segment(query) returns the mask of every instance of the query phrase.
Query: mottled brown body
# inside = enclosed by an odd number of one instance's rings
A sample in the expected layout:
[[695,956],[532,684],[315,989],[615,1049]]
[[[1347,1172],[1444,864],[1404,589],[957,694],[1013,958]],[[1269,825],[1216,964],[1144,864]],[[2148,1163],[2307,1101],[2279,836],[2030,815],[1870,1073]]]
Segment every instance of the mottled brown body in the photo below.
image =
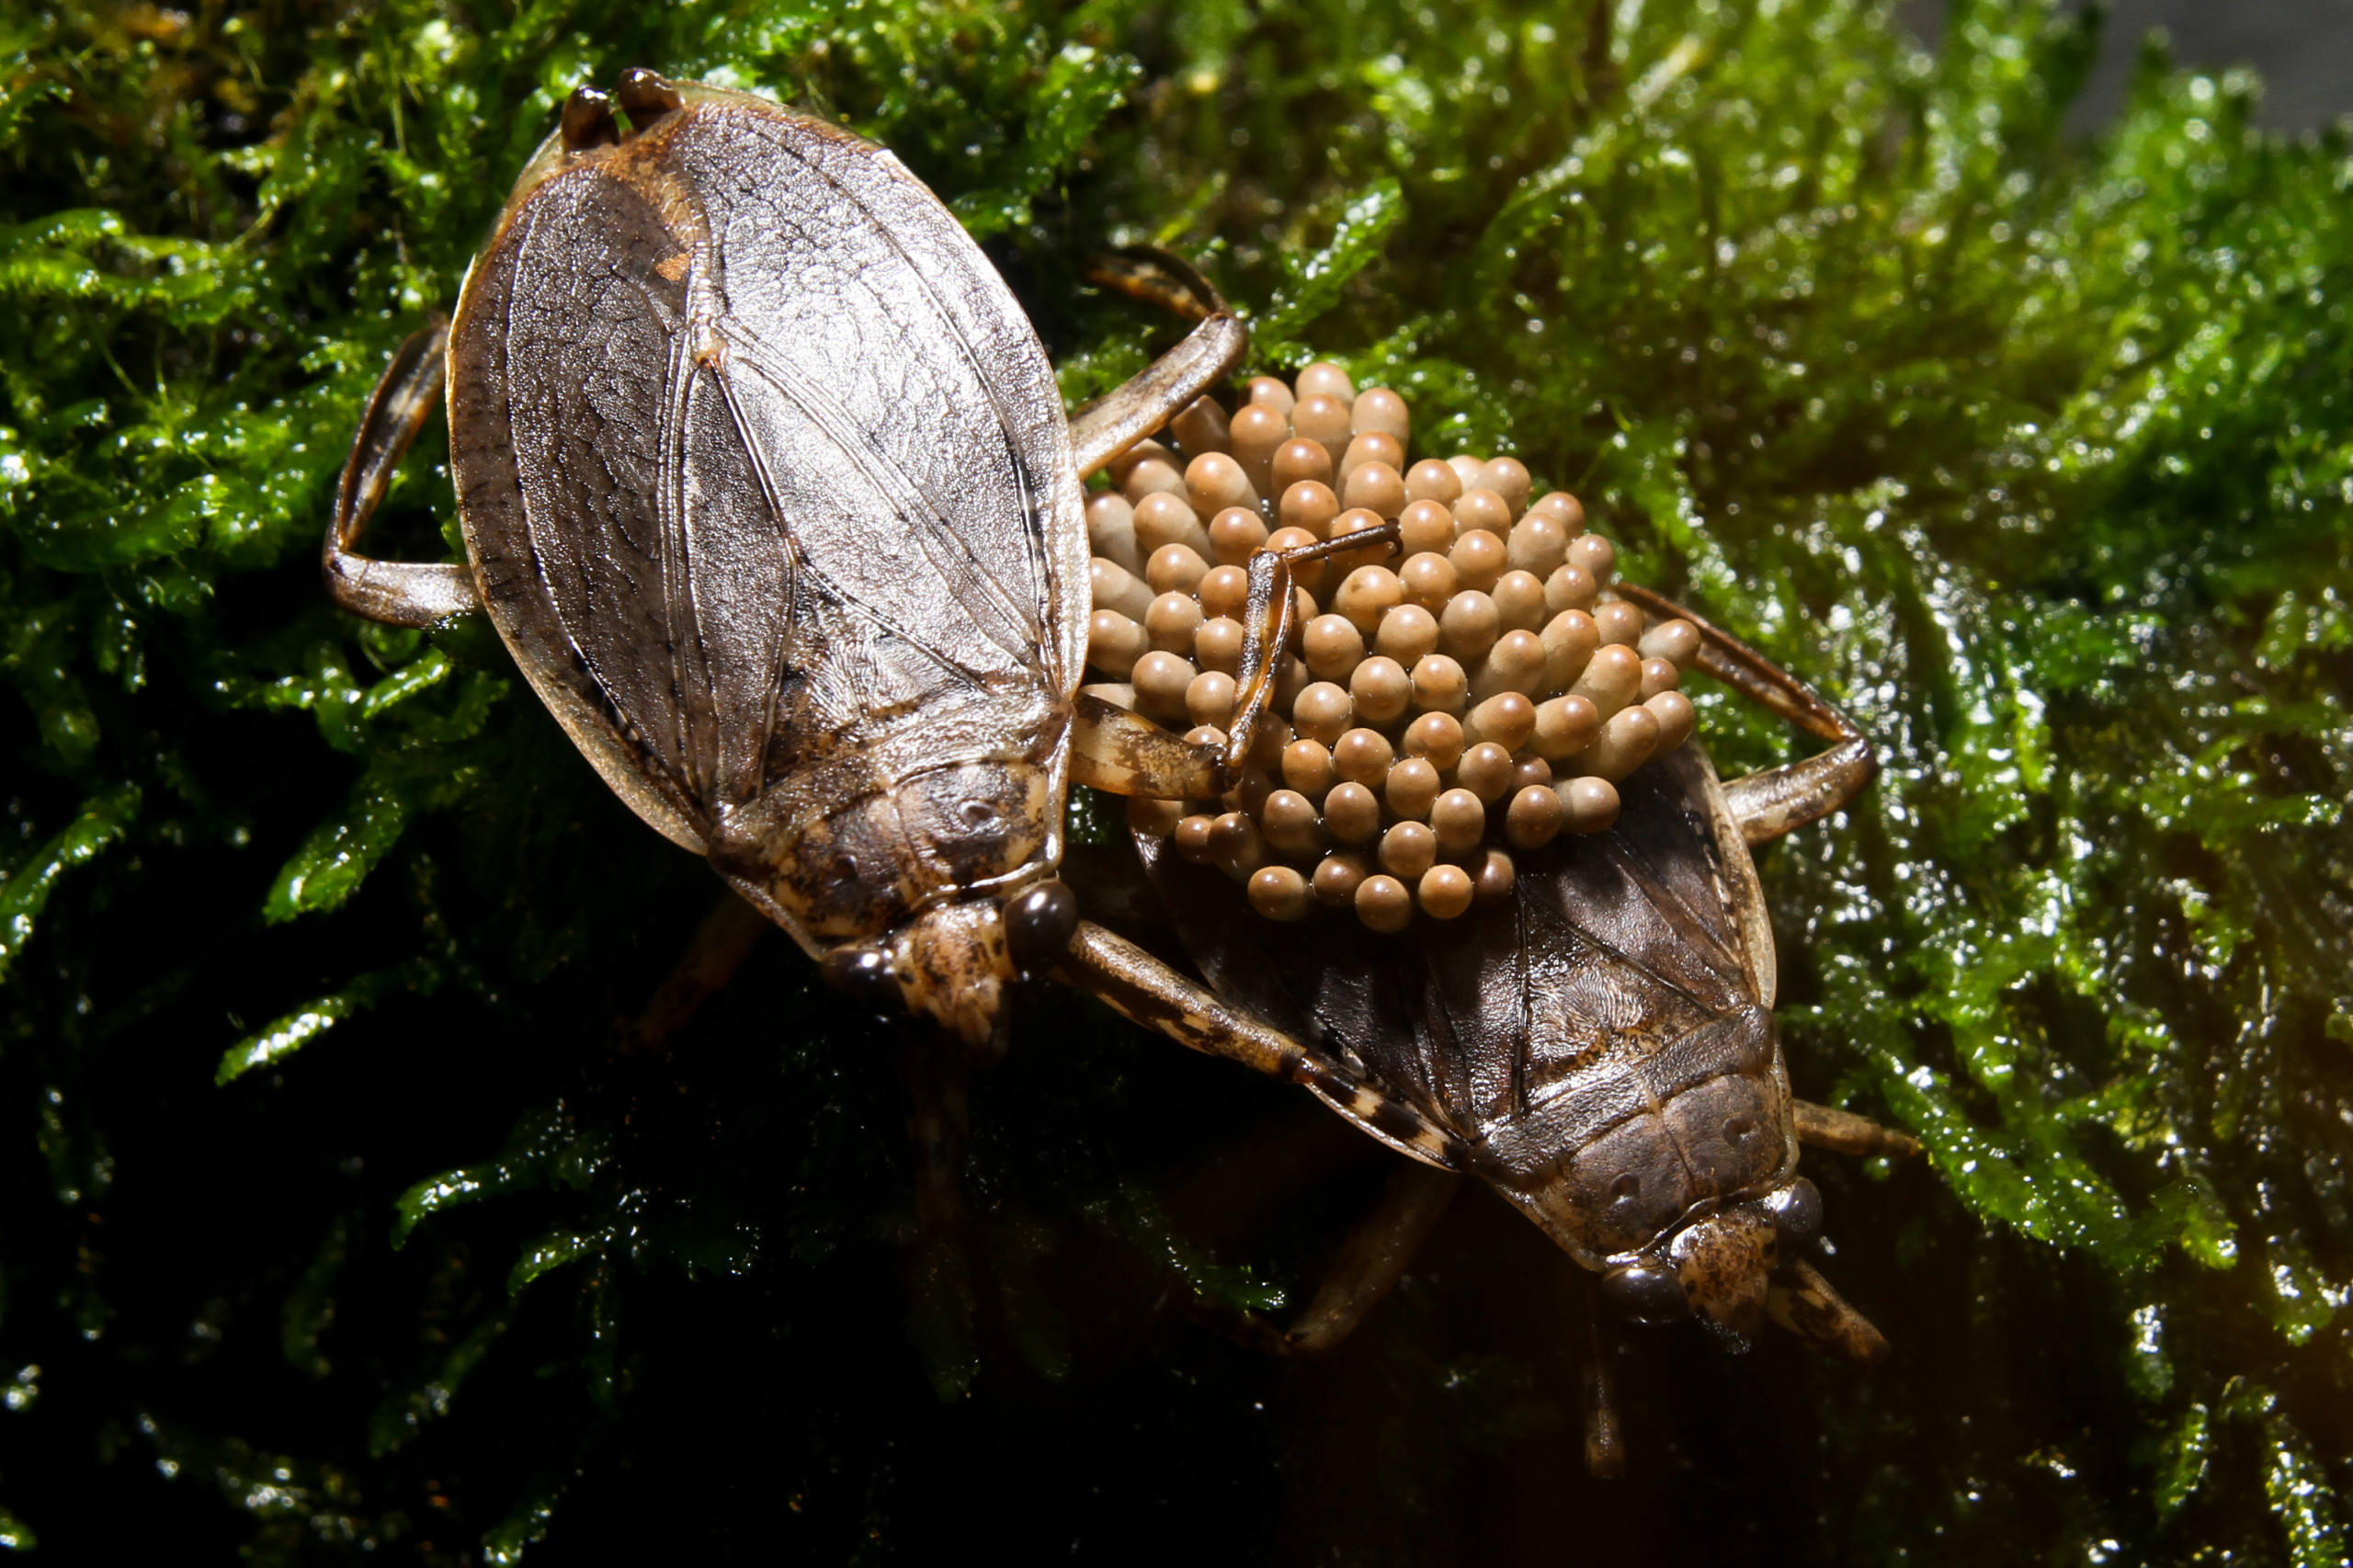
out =
[[[448,348],[452,462],[481,598],[533,686],[617,792],[665,835],[696,850],[813,952],[885,937],[900,984],[968,1035],[986,1030],[1009,969],[993,902],[1051,873],[1058,850],[1086,583],[1079,483],[1055,381],[1028,321],[952,216],[892,157],[839,129],[751,97],[686,87],[681,104],[625,140],[549,145],[525,172],[460,301]],[[975,897],[992,901],[985,916],[945,913]]]

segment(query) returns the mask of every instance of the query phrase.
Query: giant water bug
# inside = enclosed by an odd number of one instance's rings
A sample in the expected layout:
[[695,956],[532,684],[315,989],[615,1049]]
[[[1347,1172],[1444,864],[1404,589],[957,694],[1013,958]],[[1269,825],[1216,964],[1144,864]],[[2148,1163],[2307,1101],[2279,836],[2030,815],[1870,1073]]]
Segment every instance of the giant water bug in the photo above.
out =
[[[1276,926],[1252,914],[1237,884],[1211,865],[1188,863],[1165,836],[1137,831],[1132,841],[1167,919],[1209,987],[1173,1002],[1143,948],[1088,925],[1073,946],[1063,971],[1136,1020],[1190,1045],[1301,1082],[1362,1131],[1418,1164],[1398,1170],[1302,1316],[1287,1329],[1229,1322],[1238,1337],[1277,1351],[1315,1353],[1340,1340],[1395,1285],[1466,1175],[1485,1182],[1599,1279],[1600,1296],[1623,1316],[1654,1321],[1698,1315],[1730,1348],[1746,1349],[1766,1317],[1856,1361],[1876,1361],[1886,1344],[1802,1256],[1821,1227],[1821,1197],[1796,1168],[1801,1142],[1856,1154],[1917,1153],[1917,1143],[1850,1113],[1794,1099],[1771,1016],[1777,986],[1774,942],[1750,850],[1838,810],[1875,776],[1872,747],[1851,721],[1802,683],[1698,615],[1631,585],[1615,590],[1656,622],[1687,619],[1700,631],[1699,667],[1831,745],[1817,756],[1724,782],[1697,743],[1645,764],[1619,785],[1623,806],[1614,826],[1524,855],[1508,896],[1459,918],[1384,936],[1341,916]],[[1622,1468],[1607,1358],[1596,1341],[1586,1361],[1587,1460],[1602,1475]]]
[[[1055,960],[1078,919],[1074,898],[1056,879],[1068,783],[1180,796],[1216,789],[1220,757],[1077,691],[1089,608],[1082,480],[1192,403],[1243,358],[1247,334],[1203,279],[1174,262],[1129,284],[1187,310],[1199,324],[1180,346],[1097,404],[1067,420],[1045,351],[1004,282],[948,210],[890,153],[834,125],[754,97],[631,70],[612,96],[582,86],[520,176],[447,322],[420,331],[396,354],[371,400],[345,471],[323,558],[335,601],[376,620],[421,627],[484,608],[529,682],[606,782],[654,828],[709,859],[729,884],[819,960],[837,988],[933,1017],[976,1051],[1002,1048],[1006,984]],[[392,472],[445,389],[464,564],[369,561],[356,549]]]

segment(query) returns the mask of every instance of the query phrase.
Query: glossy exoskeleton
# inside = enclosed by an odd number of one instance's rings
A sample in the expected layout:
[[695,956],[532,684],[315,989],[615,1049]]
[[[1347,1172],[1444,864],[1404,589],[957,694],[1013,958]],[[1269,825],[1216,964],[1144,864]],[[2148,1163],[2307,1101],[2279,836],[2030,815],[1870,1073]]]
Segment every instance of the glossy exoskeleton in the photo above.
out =
[[[1179,796],[1214,787],[1219,758],[1077,691],[1089,607],[1082,478],[1149,434],[1239,362],[1247,335],[1207,284],[1187,272],[1175,294],[1201,323],[1176,349],[1100,403],[1067,420],[1044,350],[1001,278],[946,208],[886,150],[765,99],[630,71],[613,99],[584,86],[519,178],[448,324],[412,337],[385,373],[354,446],[324,552],[326,582],[340,605],[380,620],[417,627],[485,608],[527,679],[599,774],[645,822],[708,859],[739,893],[794,936],[842,989],[931,1015],[976,1049],[1002,1044],[1005,985],[1054,961],[1076,923],[1076,903],[1056,879],[1068,782]],[[465,565],[372,562],[355,550],[394,467],[445,387]]]
[[1775,948],[1749,849],[1837,810],[1874,776],[1871,748],[1851,722],[1806,687],[1691,612],[1627,585],[1618,591],[1656,620],[1688,619],[1703,635],[1700,666],[1834,744],[1822,755],[1724,784],[1696,743],[1651,761],[1619,784],[1622,810],[1613,827],[1523,854],[1508,895],[1450,922],[1423,921],[1392,937],[1337,916],[1276,927],[1251,914],[1239,888],[1215,867],[1188,863],[1164,838],[1138,832],[1133,842],[1185,947],[1211,987],[1176,1009],[1142,987],[1122,997],[1115,980],[1139,949],[1086,927],[1064,970],[1142,1022],[1218,1055],[1256,1032],[1251,1065],[1303,1084],[1372,1137],[1438,1172],[1395,1185],[1374,1234],[1349,1248],[1356,1278],[1324,1292],[1287,1346],[1315,1349],[1343,1334],[1392,1284],[1461,1175],[1481,1178],[1600,1278],[1603,1295],[1625,1315],[1659,1320],[1698,1313],[1733,1346],[1748,1345],[1768,1312],[1802,1333],[1865,1361],[1883,1352],[1883,1341],[1797,1254],[1821,1226],[1820,1195],[1796,1169],[1801,1140],[1852,1152],[1903,1153],[1917,1146],[1855,1117],[1793,1099],[1772,1019]]

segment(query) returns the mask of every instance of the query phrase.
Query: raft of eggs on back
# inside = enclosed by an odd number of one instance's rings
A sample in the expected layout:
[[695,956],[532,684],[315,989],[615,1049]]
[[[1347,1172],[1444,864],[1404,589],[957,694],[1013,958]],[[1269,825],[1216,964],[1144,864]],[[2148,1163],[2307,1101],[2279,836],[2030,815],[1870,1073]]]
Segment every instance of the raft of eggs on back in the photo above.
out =
[[1131,824],[1245,883],[1251,906],[1271,920],[1303,920],[1320,905],[1351,908],[1373,930],[1397,931],[1420,913],[1443,920],[1508,892],[1515,872],[1511,853],[1609,826],[1620,810],[1615,782],[1691,733],[1693,707],[1676,687],[1700,645],[1696,628],[1679,619],[1647,626],[1639,608],[1604,597],[1615,562],[1611,542],[1587,531],[1579,501],[1557,491],[1532,502],[1528,471],[1513,459],[1405,461],[1411,422],[1404,400],[1384,387],[1358,393],[1338,366],[1315,363],[1290,385],[1259,377],[1232,418],[1205,398],[1170,423],[1188,461],[1155,441],[1131,450],[1111,470],[1119,487],[1090,497],[1092,693],[1221,746],[1235,704],[1249,557],[1398,521],[1403,550],[1381,544],[1296,567],[1297,633],[1241,784],[1219,802],[1131,801]]

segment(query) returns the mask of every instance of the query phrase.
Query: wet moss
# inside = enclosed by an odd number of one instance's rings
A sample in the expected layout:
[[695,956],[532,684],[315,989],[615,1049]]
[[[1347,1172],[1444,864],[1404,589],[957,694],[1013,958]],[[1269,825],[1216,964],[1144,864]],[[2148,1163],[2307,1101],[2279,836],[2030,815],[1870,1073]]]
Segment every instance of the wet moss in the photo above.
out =
[[[2144,71],[2120,123],[2089,144],[2062,134],[2095,25],[1993,0],[1958,6],[1941,54],[1918,53],[1876,6],[1827,4],[1097,6],[61,6],[0,18],[0,592],[7,817],[0,846],[1,1282],[0,1546],[244,1551],[255,1559],[594,1557],[625,1540],[729,1555],[931,1556],[973,1532],[1059,1551],[1506,1562],[1592,1550],[1844,1561],[2340,1562],[2353,1429],[2346,1298],[2353,1284],[2353,846],[2346,830],[2353,634],[2353,160],[2341,135],[2284,141],[2249,129],[2254,82]],[[1625,1355],[1635,1476],[1608,1487],[1581,1478],[1563,1263],[1500,1207],[1461,1202],[1406,1288],[1332,1361],[1295,1368],[1246,1356],[1171,1310],[1172,1274],[1229,1309],[1302,1300],[1382,1157],[1286,1092],[1166,1049],[1064,997],[1026,998],[1014,1060],[972,1080],[964,1244],[918,1245],[902,1078],[932,1071],[911,1045],[812,989],[809,966],[778,939],[663,1053],[628,1029],[712,897],[709,877],[603,793],[483,631],[367,631],[324,607],[312,557],[357,408],[392,347],[455,283],[562,93],[638,62],[774,91],[890,143],[982,237],[1033,312],[1075,398],[1117,381],[1174,332],[1079,280],[1105,243],[1175,244],[1250,305],[1268,365],[1327,352],[1409,392],[1431,445],[1504,449],[1589,498],[1643,580],[1685,594],[1846,704],[1882,745],[1887,772],[1854,810],[1767,853],[1797,1084],[1920,1132],[1934,1173],[1809,1162],[1829,1198],[1836,1277],[1899,1348],[1865,1380],[1777,1342],[1737,1362],[1668,1335]],[[437,432],[404,469],[378,533],[388,553],[449,554],[455,522]],[[1701,722],[1727,768],[1790,756],[1796,740],[1711,695]]]

